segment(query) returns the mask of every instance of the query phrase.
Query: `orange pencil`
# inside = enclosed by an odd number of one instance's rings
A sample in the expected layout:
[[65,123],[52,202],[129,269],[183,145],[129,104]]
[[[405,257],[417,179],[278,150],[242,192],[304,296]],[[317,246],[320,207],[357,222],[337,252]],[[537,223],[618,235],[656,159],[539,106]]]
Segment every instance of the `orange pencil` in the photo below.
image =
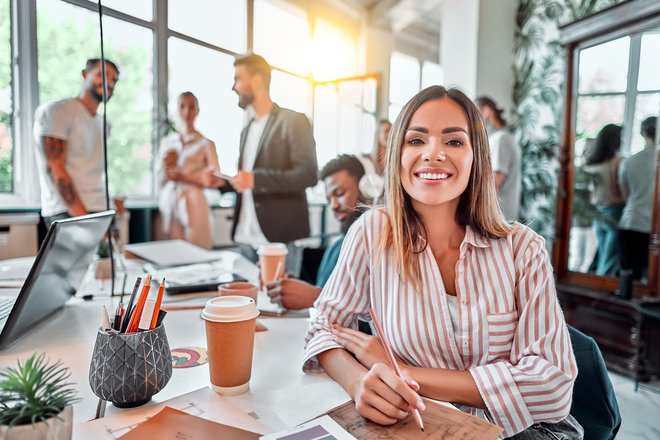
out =
[[163,278],[161,282],[154,308],[153,315],[151,322],[150,329],[154,329],[156,326],[157,321],[164,291],[165,285],[165,278]]
[[[385,337],[379,322],[376,316],[375,310],[370,307],[369,312],[370,316],[378,334],[378,336],[384,348],[390,364],[393,369],[398,377],[403,378],[403,375],[399,367],[395,357],[391,348]],[[423,422],[420,413],[415,407],[412,411],[415,421],[422,431],[424,431]]]
[[130,320],[126,333],[131,333],[137,331],[138,326],[140,319],[151,285],[151,275],[148,275],[146,279],[141,293],[136,306]]

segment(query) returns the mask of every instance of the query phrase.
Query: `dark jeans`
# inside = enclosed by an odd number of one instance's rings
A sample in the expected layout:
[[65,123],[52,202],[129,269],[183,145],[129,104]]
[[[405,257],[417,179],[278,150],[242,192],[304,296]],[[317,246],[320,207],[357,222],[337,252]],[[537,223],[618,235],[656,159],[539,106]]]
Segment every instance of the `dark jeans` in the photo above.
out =
[[513,440],[583,440],[584,432],[582,427],[570,414],[567,418],[557,423],[547,423],[543,422],[535,424],[508,439]]
[[620,262],[622,271],[628,269],[633,271],[633,280],[639,280],[647,273],[648,269],[649,246],[650,234],[629,230],[621,229],[619,232],[620,236],[619,247],[621,258]]

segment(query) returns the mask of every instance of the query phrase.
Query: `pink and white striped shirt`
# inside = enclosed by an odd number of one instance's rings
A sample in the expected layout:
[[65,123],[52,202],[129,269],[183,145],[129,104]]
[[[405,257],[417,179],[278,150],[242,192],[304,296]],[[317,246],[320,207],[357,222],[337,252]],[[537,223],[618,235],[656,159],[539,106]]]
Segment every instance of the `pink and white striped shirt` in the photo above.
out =
[[[456,293],[458,305],[458,329],[453,330],[444,283],[430,248],[418,255],[423,282],[418,288],[398,278],[389,252],[377,260],[376,254],[386,217],[382,212],[372,210],[361,217],[347,233],[336,267],[315,304],[319,314],[313,319],[306,337],[304,371],[321,372],[316,355],[329,349],[341,347],[333,341],[330,329],[332,322],[357,329],[357,317],[368,318],[368,307],[373,306],[379,316],[386,337],[398,357],[411,366],[470,371],[486,405],[489,418],[504,429],[503,436],[511,436],[538,422],[558,422],[569,414],[577,370],[568,332],[557,298],[552,269],[543,238],[524,225],[518,225],[511,235],[501,239],[487,239],[467,226],[456,268]],[[486,418],[484,410],[464,406],[462,410]]]

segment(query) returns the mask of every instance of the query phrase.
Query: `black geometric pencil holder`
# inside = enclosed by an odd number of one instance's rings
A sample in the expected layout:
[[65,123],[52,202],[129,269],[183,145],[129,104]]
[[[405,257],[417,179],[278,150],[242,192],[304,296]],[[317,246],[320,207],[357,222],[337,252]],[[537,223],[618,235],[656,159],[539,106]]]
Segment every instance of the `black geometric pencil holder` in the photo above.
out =
[[93,392],[101,399],[112,402],[116,406],[120,408],[128,408],[140,406],[150,401],[152,396],[165,387],[172,375],[172,362],[171,353],[164,326],[161,325],[152,330],[126,334],[121,334],[114,332],[107,332],[99,329],[94,347],[89,374],[89,382]]

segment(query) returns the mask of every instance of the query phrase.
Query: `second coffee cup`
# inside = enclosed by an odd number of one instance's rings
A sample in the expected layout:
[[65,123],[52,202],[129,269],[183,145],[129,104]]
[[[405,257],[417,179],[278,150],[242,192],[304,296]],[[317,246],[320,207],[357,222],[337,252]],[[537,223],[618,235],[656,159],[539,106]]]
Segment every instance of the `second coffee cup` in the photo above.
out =
[[248,391],[251,374],[255,331],[256,318],[259,314],[254,300],[244,296],[222,296],[208,300],[201,316],[205,320],[207,341],[210,378],[213,390],[219,394],[226,395],[236,395]]
[[219,285],[218,289],[220,296],[226,296],[230,295],[245,296],[251,298],[256,302],[257,298],[258,287],[250,283],[246,282],[232,282]]
[[259,258],[261,273],[261,282],[263,286],[274,281],[282,277],[285,272],[285,267],[286,257],[288,253],[288,249],[284,243],[272,243],[260,246],[257,251]]

